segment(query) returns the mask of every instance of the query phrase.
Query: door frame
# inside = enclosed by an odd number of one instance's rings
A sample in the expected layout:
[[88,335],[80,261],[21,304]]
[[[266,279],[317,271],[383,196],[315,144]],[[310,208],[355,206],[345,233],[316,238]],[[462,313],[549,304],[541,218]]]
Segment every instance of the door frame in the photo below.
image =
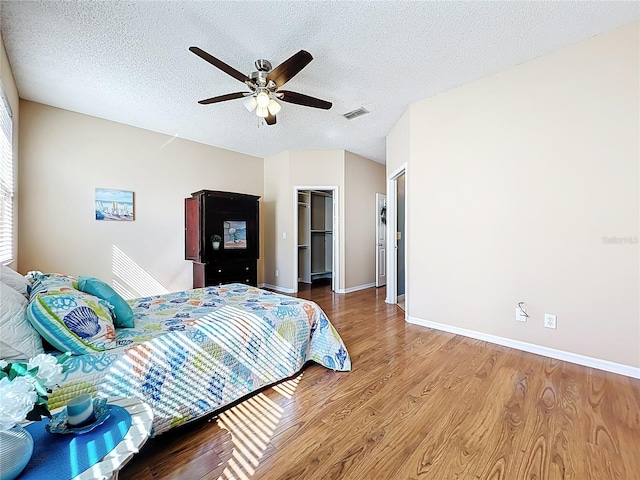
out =
[[332,256],[332,291],[336,292],[340,284],[339,280],[340,276],[339,247],[339,233],[340,217],[338,197],[339,193],[339,189],[337,185],[327,186],[320,186],[316,185],[312,186],[293,186],[293,226],[292,235],[294,235],[293,264],[293,293],[298,293],[298,196],[299,190],[317,190],[332,191],[333,209]]
[[407,200],[409,196],[408,167],[407,163],[404,163],[387,176],[387,286],[385,302],[389,304],[397,304],[397,238],[396,234],[397,230],[397,180],[403,173],[405,176],[405,230],[404,234],[405,248],[405,316],[408,317],[409,307],[409,277],[408,273],[409,261],[409,245],[408,241],[409,221],[409,210]]
[[[386,193],[378,193],[376,195],[376,215],[375,219],[376,225],[376,230],[375,247],[376,251],[375,268],[376,271],[375,276],[375,286],[377,288],[387,285],[387,256],[388,254],[387,249],[388,245],[386,219],[383,224],[381,220],[380,200],[380,196],[384,196],[384,208],[387,209],[387,197]],[[381,283],[380,278],[380,253],[379,249],[380,245],[384,248],[384,260],[383,264],[384,272],[384,283]],[[384,239],[382,244],[379,243],[380,232],[384,232]]]

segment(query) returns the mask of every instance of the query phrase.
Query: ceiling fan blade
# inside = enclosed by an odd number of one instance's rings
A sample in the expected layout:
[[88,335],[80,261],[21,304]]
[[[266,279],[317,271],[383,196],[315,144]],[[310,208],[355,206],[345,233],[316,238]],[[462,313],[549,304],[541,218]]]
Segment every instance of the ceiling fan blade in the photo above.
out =
[[267,81],[271,80],[275,83],[277,87],[281,87],[283,85],[301,71],[313,58],[311,54],[305,50],[301,50],[279,65],[268,74]]
[[269,113],[267,117],[265,117],[265,121],[267,124],[268,125],[272,125],[276,124],[276,116],[270,113]]
[[214,97],[198,101],[198,103],[203,105],[222,102],[224,101],[242,98],[245,96],[245,92],[237,92]]
[[231,76],[244,83],[244,82],[251,81],[246,75],[242,73],[206,52],[199,48],[192,45],[189,50],[203,59],[221,70]]
[[278,96],[281,100],[286,102],[310,107],[323,109],[327,110],[332,107],[332,103],[313,97],[299,93],[290,91],[278,90]]

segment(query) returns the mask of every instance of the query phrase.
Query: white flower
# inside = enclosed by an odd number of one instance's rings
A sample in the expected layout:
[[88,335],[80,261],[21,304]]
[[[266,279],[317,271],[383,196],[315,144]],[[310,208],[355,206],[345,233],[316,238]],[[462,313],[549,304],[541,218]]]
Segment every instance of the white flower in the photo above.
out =
[[36,367],[39,367],[37,374],[37,380],[44,380],[43,384],[45,388],[51,389],[63,379],[63,366],[57,362],[57,360],[54,356],[47,354],[40,354],[28,361],[27,368],[30,370]]
[[24,377],[16,377],[12,382],[7,377],[0,379],[0,430],[6,430],[12,428],[15,424],[23,421],[28,413],[32,410],[37,399],[33,384]]
[[9,363],[2,359],[0,359],[0,369],[4,369],[8,364]]

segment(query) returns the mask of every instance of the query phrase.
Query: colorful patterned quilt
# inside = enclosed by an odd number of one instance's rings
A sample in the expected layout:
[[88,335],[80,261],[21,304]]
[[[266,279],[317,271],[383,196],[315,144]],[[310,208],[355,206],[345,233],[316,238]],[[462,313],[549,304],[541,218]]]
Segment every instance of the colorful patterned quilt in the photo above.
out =
[[135,328],[117,329],[116,340],[118,347],[104,352],[73,356],[67,363],[70,367],[64,380],[50,397],[49,408],[56,408],[80,393],[92,393],[102,397],[114,396],[135,397],[149,404],[153,408],[155,434],[163,433],[173,427],[215,411],[260,388],[291,376],[300,371],[306,362],[312,360],[328,368],[341,371],[350,371],[350,358],[343,342],[323,311],[313,302],[277,294],[241,284],[232,284],[135,299],[130,302],[135,314]]

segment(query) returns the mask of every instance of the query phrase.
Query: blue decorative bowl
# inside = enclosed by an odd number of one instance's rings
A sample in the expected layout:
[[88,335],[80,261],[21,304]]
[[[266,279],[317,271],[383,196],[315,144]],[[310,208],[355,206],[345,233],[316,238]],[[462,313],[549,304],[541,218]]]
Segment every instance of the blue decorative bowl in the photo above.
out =
[[49,433],[58,434],[82,434],[87,433],[105,422],[110,417],[110,406],[106,404],[107,400],[103,398],[101,399],[94,399],[93,403],[94,407],[94,414],[95,418],[93,422],[79,427],[72,427],[67,424],[67,412],[66,408],[58,413],[52,415],[50,422],[45,427]]

